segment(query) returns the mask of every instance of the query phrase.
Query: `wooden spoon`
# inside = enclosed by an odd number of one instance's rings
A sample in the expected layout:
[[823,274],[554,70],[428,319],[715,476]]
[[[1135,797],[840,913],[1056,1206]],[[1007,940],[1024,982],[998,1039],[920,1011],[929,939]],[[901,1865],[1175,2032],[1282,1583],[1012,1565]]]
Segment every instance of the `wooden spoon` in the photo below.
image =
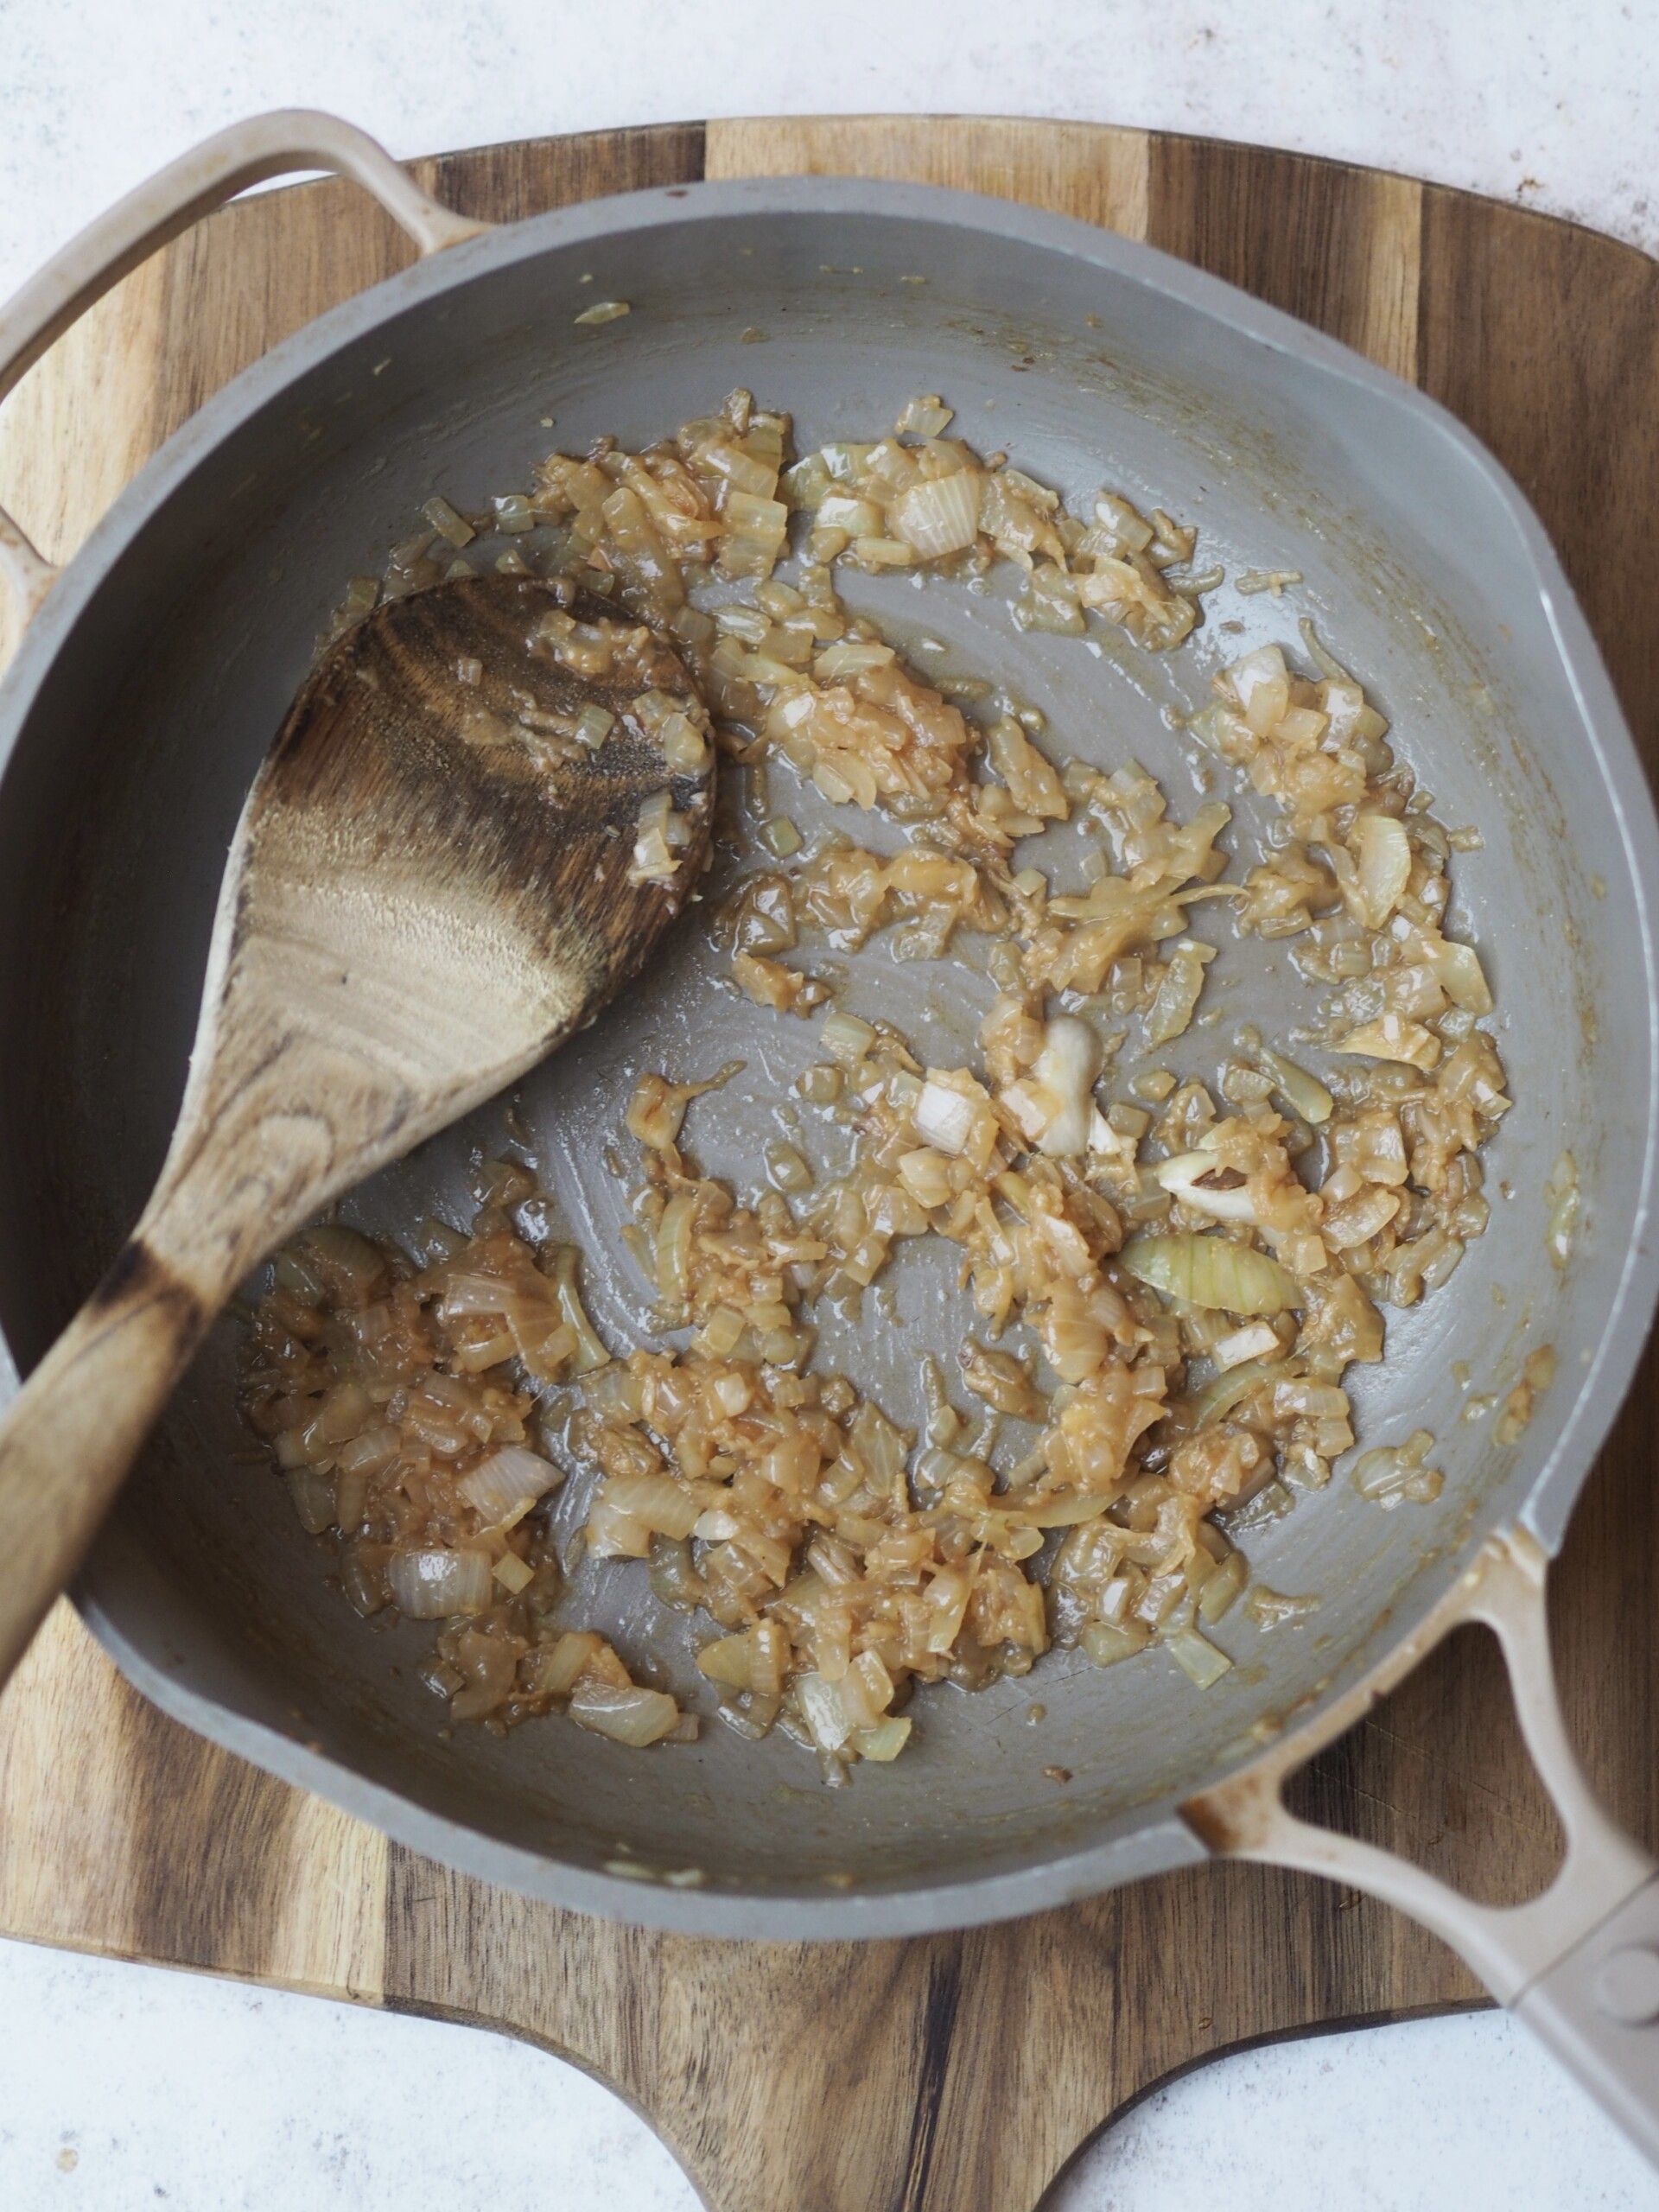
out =
[[255,783],[232,845],[209,955],[202,1011],[180,1119],[157,1186],[135,1231],[81,1312],[24,1385],[0,1431],[0,1681],[9,1675],[52,1601],[71,1577],[139,1446],[218,1312],[248,1271],[334,1197],[500,1090],[591,1018],[644,962],[700,878],[709,837],[713,761],[705,715],[681,661],[652,632],[556,582],[493,575],[451,582],[382,607],[330,647],[299,694]]

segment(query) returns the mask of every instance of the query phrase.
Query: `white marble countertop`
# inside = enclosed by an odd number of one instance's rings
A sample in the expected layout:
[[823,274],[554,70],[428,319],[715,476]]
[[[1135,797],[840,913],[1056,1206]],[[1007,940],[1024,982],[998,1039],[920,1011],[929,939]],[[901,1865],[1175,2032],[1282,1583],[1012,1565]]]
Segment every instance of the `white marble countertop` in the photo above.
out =
[[[892,110],[1031,113],[1205,132],[1376,163],[1571,215],[1653,250],[1659,245],[1659,73],[1651,10],[1600,0],[1571,10],[1530,0],[1053,0],[1039,10],[950,0],[613,0],[602,12],[538,0],[295,0],[255,9],[182,0],[0,0],[0,296],[112,198],[209,130],[262,107],[323,105],[366,126],[401,155],[556,131],[707,115]],[[475,2031],[0,1942],[0,2201],[13,2212],[71,2205],[102,2212],[163,2203],[187,2212],[491,2206],[503,2212],[694,2212],[694,2192],[643,2125],[604,2089],[543,2054]],[[1659,2212],[1659,2181],[1505,2018],[1486,2013],[1257,2049],[1215,2063],[1154,2094],[1096,2143],[1058,2189],[1047,2212],[1168,2212],[1217,2198],[1232,2212]]]

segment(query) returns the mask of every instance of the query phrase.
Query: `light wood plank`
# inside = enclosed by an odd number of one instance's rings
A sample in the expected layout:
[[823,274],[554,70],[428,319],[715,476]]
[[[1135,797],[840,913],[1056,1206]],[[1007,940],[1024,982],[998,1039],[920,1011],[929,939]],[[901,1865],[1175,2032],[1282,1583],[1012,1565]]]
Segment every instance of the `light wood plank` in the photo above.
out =
[[1036,122],[1020,118],[850,116],[712,122],[707,126],[706,174],[710,179],[795,175],[849,175],[934,184],[980,192],[1071,214],[1140,239],[1146,235],[1149,137],[1144,132],[1108,125]]
[[1407,380],[1415,380],[1418,366],[1419,306],[1421,271],[1422,186],[1414,179],[1377,174],[1373,176],[1369,198],[1366,250],[1369,266],[1363,310],[1356,321],[1351,342],[1376,363]]

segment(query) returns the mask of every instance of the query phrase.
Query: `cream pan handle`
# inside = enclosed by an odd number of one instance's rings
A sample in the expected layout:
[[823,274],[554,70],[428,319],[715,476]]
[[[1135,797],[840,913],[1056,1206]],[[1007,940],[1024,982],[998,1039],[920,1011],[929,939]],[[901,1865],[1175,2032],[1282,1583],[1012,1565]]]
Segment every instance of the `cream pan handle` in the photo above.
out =
[[[1258,1762],[1181,1808],[1187,1823],[1212,1851],[1316,1872],[1383,1899],[1428,1927],[1460,1955],[1495,1995],[1532,2027],[1657,2166],[1659,2163],[1659,1865],[1615,1823],[1592,1792],[1566,1733],[1552,1665],[1545,1603],[1547,1554],[1529,1534],[1514,1529],[1492,1538],[1422,1627],[1373,1675],[1306,1729],[1284,1738]],[[1358,1719],[1454,1626],[1480,1621],[1494,1630],[1503,1652],[1522,1738],[1562,1824],[1567,1849],[1554,1881],[1535,1898],[1513,1908],[1481,1905],[1396,1855],[1300,1820],[1286,1810],[1280,1792],[1287,1776]]]
[[[423,192],[375,140],[340,119],[320,111],[287,109],[254,117],[216,134],[136,188],[77,234],[0,309],[0,400],[81,314],[158,248],[251,186],[298,170],[319,169],[350,178],[371,193],[426,257],[486,232],[492,226],[455,215]],[[42,603],[57,573],[13,520],[0,509],[0,572],[25,623]]]

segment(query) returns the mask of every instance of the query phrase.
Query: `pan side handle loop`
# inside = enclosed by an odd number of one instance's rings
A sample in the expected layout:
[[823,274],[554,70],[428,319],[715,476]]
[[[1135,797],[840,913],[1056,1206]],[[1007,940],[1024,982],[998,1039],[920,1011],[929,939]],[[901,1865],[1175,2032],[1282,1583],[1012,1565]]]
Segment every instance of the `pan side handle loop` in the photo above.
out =
[[[0,401],[76,319],[157,249],[250,187],[295,171],[320,170],[350,178],[369,191],[426,257],[485,232],[493,226],[458,216],[424,193],[376,141],[340,118],[313,110],[286,110],[254,117],[216,134],[137,188],[77,234],[0,308]],[[0,510],[0,574],[15,603],[21,627],[38,610],[58,573],[11,518]]]
[[[1514,1529],[1492,1537],[1424,1625],[1362,1684],[1304,1729],[1285,1738],[1245,1770],[1183,1805],[1182,1817],[1212,1852],[1313,1872],[1375,1896],[1413,1916],[1457,1951],[1497,1998],[1532,2027],[1655,2164],[1659,2166],[1659,1865],[1616,1824],[1592,1792],[1566,1732],[1552,1665],[1545,1603],[1547,1555],[1530,1535]],[[1474,1621],[1491,1626],[1502,1646],[1522,1738],[1561,1822],[1567,1847],[1555,1879],[1538,1897],[1515,1907],[1482,1905],[1395,1854],[1303,1821],[1287,1811],[1280,1794],[1287,1777],[1361,1717],[1454,1627]]]

